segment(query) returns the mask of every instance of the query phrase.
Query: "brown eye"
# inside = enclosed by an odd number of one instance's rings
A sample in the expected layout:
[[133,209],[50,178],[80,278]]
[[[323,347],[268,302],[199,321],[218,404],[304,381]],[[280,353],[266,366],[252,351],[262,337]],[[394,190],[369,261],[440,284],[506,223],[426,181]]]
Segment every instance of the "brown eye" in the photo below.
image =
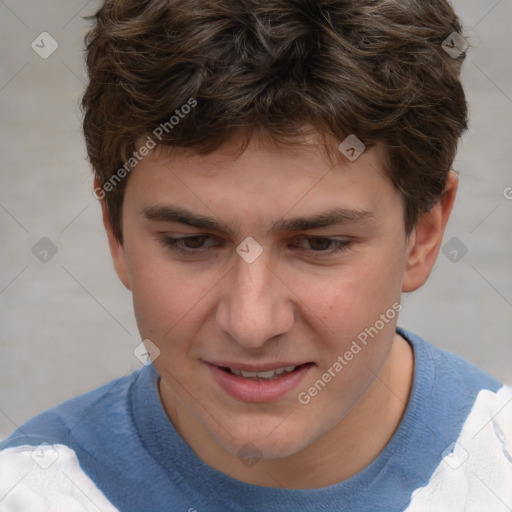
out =
[[182,238],[181,241],[187,249],[197,249],[202,248],[202,247],[204,243],[208,238],[209,237],[202,235],[204,236],[197,236]]
[[213,247],[210,246],[206,246],[205,243],[212,238],[206,235],[198,235],[194,236],[176,238],[168,236],[161,237],[161,242],[163,246],[169,248],[174,251],[184,254],[192,255],[206,252]]
[[315,251],[325,251],[331,248],[331,244],[334,242],[328,238],[310,238],[308,244],[309,242],[310,247]]
[[351,243],[350,240],[325,237],[302,237],[300,240],[299,247],[311,253],[315,253],[315,257],[319,257],[333,255],[349,249]]

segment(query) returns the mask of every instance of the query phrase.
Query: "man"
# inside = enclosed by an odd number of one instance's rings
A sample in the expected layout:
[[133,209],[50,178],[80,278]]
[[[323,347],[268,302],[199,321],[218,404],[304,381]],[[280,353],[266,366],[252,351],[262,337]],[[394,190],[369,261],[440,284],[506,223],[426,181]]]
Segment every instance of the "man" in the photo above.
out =
[[87,38],[87,63],[90,79],[83,101],[85,135],[115,269],[133,295],[135,315],[151,363],[143,369],[53,409],[24,424],[1,446],[0,491],[5,509],[123,510],[270,511],[286,510],[423,511],[510,510],[512,391],[483,371],[397,327],[401,295],[422,287],[434,265],[456,195],[458,177],[451,168],[459,138],[468,125],[465,98],[459,79],[464,53],[460,22],[447,2],[294,0],[249,1],[151,0],[107,0],[94,18],[94,26]]

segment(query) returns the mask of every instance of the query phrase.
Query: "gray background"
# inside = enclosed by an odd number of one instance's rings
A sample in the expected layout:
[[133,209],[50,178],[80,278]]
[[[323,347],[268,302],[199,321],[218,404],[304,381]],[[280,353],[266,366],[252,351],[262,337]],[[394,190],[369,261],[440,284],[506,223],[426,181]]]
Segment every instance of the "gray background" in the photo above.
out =
[[[58,0],[39,2],[24,0],[0,0],[0,130],[1,185],[0,190],[0,438],[5,437],[14,427],[44,409],[131,371],[141,365],[131,352],[140,342],[133,314],[130,294],[121,286],[113,270],[96,200],[91,195],[92,179],[81,134],[79,103],[86,79],[83,64],[82,39],[87,26],[82,17],[95,11],[98,1]],[[460,192],[444,242],[456,236],[458,263],[441,253],[431,278],[422,289],[405,297],[400,325],[416,332],[438,346],[454,351],[505,381],[511,382],[512,282],[512,240],[510,222],[512,215],[512,186],[512,88],[511,41],[507,31],[512,20],[512,0],[458,0],[453,3],[466,25],[465,35],[471,46],[462,76],[470,108],[470,130],[461,144],[455,167],[461,174]],[[48,31],[60,46],[48,59],[42,59],[30,46],[41,32]],[[47,262],[40,262],[31,249],[43,237],[49,238],[59,251]],[[460,243],[467,247],[468,252],[461,258]]]

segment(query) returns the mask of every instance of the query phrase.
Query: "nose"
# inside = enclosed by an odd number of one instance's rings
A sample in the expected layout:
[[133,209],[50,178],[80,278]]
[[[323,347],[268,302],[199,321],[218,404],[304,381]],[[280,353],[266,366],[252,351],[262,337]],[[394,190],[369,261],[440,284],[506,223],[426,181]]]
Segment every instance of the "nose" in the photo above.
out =
[[216,319],[218,327],[238,343],[246,348],[260,348],[268,341],[291,330],[294,322],[294,308],[292,299],[293,295],[280,278],[275,270],[271,268],[264,252],[256,261],[249,263],[237,256],[235,266],[225,279],[221,298],[217,308]]

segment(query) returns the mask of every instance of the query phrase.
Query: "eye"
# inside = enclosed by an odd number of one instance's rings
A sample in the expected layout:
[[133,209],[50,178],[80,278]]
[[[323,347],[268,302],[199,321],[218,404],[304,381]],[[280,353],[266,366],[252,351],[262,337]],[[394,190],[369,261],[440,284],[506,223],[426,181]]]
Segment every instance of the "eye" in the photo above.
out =
[[183,243],[186,248],[191,249],[197,249],[201,248],[208,237],[203,235],[199,236],[195,236],[183,238],[179,240]]
[[344,251],[349,249],[350,243],[348,240],[342,240],[333,238],[325,237],[304,237],[301,241],[306,241],[312,253],[328,254],[332,254],[338,252]]
[[168,236],[163,237],[161,241],[163,245],[170,248],[175,251],[183,253],[187,253],[202,252],[201,249],[204,249],[204,243],[209,239],[211,239],[211,237],[207,235],[195,235],[195,236],[176,238]]

